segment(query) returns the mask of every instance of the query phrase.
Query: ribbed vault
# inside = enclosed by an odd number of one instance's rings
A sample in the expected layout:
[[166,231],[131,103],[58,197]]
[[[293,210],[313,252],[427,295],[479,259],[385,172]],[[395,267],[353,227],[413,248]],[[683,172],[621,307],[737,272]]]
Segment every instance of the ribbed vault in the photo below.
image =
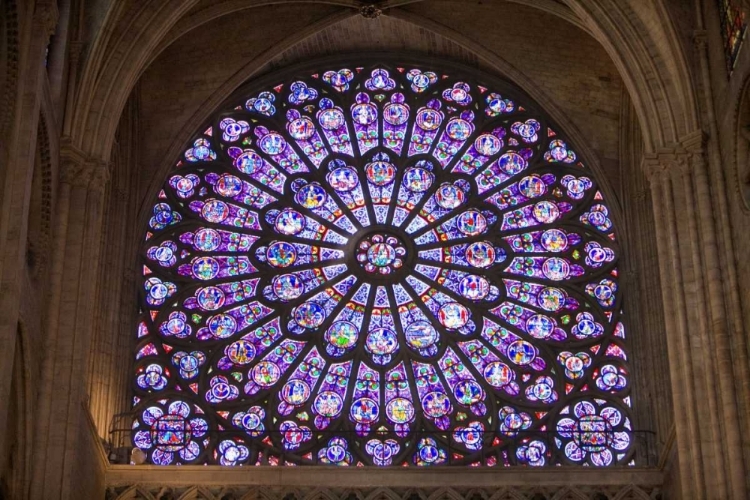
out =
[[[694,102],[690,97],[690,81],[685,63],[678,50],[668,23],[662,22],[665,14],[659,3],[645,9],[639,2],[580,2],[569,0],[569,8],[593,34],[613,60],[627,86],[644,130],[647,149],[652,150],[660,146],[678,142],[680,137],[695,128]],[[204,3],[175,1],[143,2],[129,1],[116,4],[105,22],[101,37],[95,41],[81,83],[79,95],[87,97],[86,104],[79,106],[69,131],[74,143],[93,156],[107,159],[120,112],[134,84],[165,40],[222,14],[218,5],[201,8]],[[387,15],[398,16],[401,12],[417,9],[426,17],[441,3],[455,6],[455,2],[436,2],[423,6],[418,2],[384,2],[378,6]],[[223,12],[232,12],[238,9],[268,6],[269,2],[232,2],[218,4],[227,8]],[[340,9],[355,13],[360,4],[352,2],[334,2]],[[554,13],[569,13],[546,2],[532,2],[533,6],[545,7]],[[294,2],[298,8],[319,9],[322,2]],[[425,30],[446,31],[438,21]],[[465,6],[468,15],[476,6]],[[274,6],[292,2],[277,1]],[[178,33],[171,32],[177,26]]]

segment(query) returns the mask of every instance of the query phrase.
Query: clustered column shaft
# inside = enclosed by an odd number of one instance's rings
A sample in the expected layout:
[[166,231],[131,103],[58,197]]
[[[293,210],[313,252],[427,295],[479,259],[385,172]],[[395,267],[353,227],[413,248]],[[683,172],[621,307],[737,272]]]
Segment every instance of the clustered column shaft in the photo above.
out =
[[737,406],[738,388],[735,384],[735,364],[744,362],[744,357],[732,353],[733,338],[729,330],[730,321],[725,313],[725,300],[716,242],[717,227],[713,215],[702,134],[696,133],[686,139],[680,147],[645,157],[643,164],[650,181],[657,234],[664,235],[656,240],[660,259],[671,376],[682,493],[691,492],[691,498],[746,498],[746,490]]

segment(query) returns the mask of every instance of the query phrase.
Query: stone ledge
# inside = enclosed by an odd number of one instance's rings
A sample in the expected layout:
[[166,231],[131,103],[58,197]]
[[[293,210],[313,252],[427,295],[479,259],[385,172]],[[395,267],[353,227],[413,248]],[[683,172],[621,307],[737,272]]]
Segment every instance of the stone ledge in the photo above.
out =
[[380,487],[403,488],[500,488],[508,486],[561,486],[566,485],[617,486],[636,485],[648,488],[661,486],[664,474],[656,468],[622,468],[598,469],[578,467],[553,467],[536,469],[519,467],[503,468],[438,467],[427,469],[393,467],[383,468],[366,467],[362,468],[343,468],[323,466],[285,467],[273,467],[269,466],[232,468],[219,466],[150,466],[110,465],[105,474],[105,482],[108,487],[136,485],[183,486],[246,486],[324,488],[375,488]]
[[509,486],[488,489],[484,488],[390,488],[386,487],[370,488],[320,488],[266,487],[246,486],[242,487],[222,486],[213,486],[170,487],[158,486],[135,485],[127,487],[109,487],[104,498],[108,500],[661,500],[663,496],[659,487],[629,485],[607,486],[541,486],[537,485]]

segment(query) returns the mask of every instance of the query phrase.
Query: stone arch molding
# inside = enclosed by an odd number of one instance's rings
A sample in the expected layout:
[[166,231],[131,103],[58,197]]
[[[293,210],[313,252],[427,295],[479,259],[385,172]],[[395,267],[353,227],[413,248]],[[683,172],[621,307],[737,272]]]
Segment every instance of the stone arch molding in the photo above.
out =
[[[679,142],[680,138],[697,128],[697,113],[692,85],[685,57],[680,51],[676,35],[671,29],[662,2],[655,2],[651,9],[646,9],[635,0],[620,1],[602,0],[595,1],[567,0],[566,4],[610,54],[627,87],[644,131],[645,146],[648,152]],[[71,143],[94,158],[108,159],[119,117],[132,88],[171,30],[187,16],[198,0],[152,0],[147,2],[117,2],[110,12],[92,47],[81,76],[75,113],[66,132],[71,138]],[[236,1],[227,3],[227,13],[237,9],[239,3],[247,9],[271,3],[260,0]],[[408,2],[393,0],[380,5],[383,15],[399,15],[398,6]],[[343,0],[335,3],[357,16],[359,3]],[[449,38],[453,35],[446,26],[434,25],[422,27]],[[216,16],[205,16],[184,26],[188,29]],[[532,6],[545,6],[545,2],[531,2]],[[289,0],[278,0],[272,3],[279,4]],[[548,9],[554,14],[559,9]],[[415,23],[425,24],[414,18]],[[308,3],[323,3],[315,0]]]

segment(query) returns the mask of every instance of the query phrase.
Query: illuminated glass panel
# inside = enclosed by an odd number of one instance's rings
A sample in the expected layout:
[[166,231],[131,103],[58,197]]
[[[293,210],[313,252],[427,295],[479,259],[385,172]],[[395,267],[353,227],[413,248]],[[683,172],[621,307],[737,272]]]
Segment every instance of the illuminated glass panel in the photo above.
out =
[[724,43],[724,48],[727,68],[730,74],[733,70],[746,33],[747,26],[744,12],[730,0],[718,0],[721,24],[721,30]]
[[141,310],[133,380],[135,389],[133,441],[154,464],[284,465],[306,464],[422,466],[444,464],[481,466],[578,464],[600,466],[632,463],[630,389],[618,272],[619,247],[609,208],[596,180],[567,138],[517,88],[429,68],[383,64],[367,67],[350,66],[298,75],[270,88],[249,92],[215,115],[187,145],[155,200],[142,247]]

